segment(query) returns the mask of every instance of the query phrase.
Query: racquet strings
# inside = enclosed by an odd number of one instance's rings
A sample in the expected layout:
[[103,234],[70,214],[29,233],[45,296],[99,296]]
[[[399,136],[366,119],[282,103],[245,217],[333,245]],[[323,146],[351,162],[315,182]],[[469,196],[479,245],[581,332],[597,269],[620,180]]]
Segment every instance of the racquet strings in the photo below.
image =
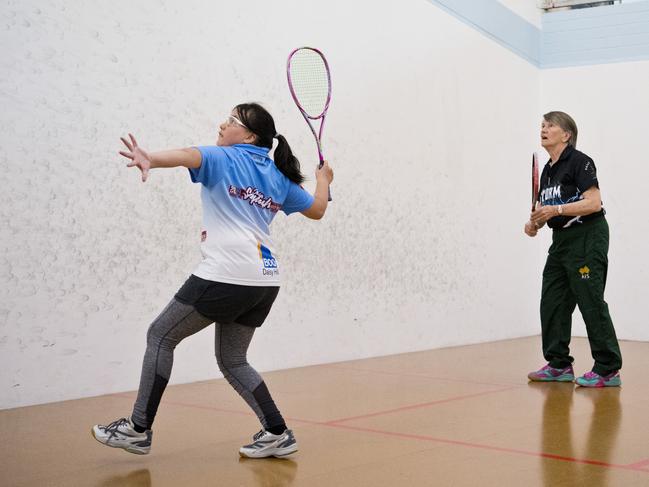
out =
[[289,70],[289,74],[296,100],[300,106],[310,118],[319,118],[326,109],[330,89],[328,71],[325,63],[321,56],[315,51],[310,49],[300,49],[292,55]]

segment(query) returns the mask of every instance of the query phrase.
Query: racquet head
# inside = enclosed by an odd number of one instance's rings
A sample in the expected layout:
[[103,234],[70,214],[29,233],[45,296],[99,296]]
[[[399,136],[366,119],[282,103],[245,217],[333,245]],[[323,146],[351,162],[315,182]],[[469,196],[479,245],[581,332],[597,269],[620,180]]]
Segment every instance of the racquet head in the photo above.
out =
[[534,211],[538,200],[539,192],[539,171],[538,156],[536,152],[534,152],[532,158],[532,211]]
[[331,97],[331,78],[328,64],[323,54],[318,49],[307,47],[302,47],[290,52],[287,63],[287,76],[290,91],[299,109],[310,119],[317,119],[323,117],[328,108]]

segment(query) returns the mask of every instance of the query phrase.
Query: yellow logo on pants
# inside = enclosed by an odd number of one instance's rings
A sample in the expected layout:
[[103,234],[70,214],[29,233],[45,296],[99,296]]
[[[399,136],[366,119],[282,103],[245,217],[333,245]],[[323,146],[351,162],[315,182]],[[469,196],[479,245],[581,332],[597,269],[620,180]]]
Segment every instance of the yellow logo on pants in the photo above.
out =
[[590,270],[587,265],[579,269],[579,271],[580,274],[582,279],[589,279],[590,276],[589,275]]

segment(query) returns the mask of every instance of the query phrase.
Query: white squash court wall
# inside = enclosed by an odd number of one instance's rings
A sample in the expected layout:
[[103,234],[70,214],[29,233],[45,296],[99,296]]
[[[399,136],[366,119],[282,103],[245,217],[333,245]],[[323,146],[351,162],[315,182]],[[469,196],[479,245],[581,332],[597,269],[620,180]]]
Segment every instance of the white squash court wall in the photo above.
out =
[[[313,140],[287,93],[284,65],[288,50],[299,45],[320,46],[333,66],[334,96],[325,135],[325,150],[336,171],[332,204],[324,221],[314,223],[298,216],[276,218],[274,229],[285,282],[273,312],[252,343],[249,360],[261,371],[537,334],[542,242],[521,235],[527,212],[530,147],[536,147],[541,81],[538,69],[426,1],[307,0],[215,2],[154,0],[101,2],[6,1],[0,10],[0,134],[1,233],[0,280],[0,409],[136,389],[147,327],[199,261],[200,193],[183,170],[156,171],[144,186],[117,154],[120,136],[132,130],[150,150],[214,142],[216,125],[238,101],[264,101],[311,176],[315,162]],[[185,340],[177,350],[172,383],[219,377],[212,350],[211,329]],[[613,224],[623,191],[614,191],[613,171],[602,165],[606,194],[611,194]],[[623,252],[622,230],[615,235],[616,253]],[[598,144],[583,142],[597,156]]]

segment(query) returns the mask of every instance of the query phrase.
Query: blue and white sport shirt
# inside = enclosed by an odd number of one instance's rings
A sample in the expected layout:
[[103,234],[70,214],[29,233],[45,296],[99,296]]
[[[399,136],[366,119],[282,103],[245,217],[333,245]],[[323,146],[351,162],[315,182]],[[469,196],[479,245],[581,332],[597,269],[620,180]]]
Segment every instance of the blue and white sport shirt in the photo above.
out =
[[279,286],[280,280],[279,266],[270,234],[269,225],[279,210],[287,214],[306,210],[313,204],[313,196],[282,174],[268,155],[269,149],[247,144],[237,144],[228,147],[211,146],[197,147],[202,156],[201,168],[188,170],[193,182],[202,184],[201,193],[203,212],[203,227],[201,237],[201,250],[203,258],[193,275],[212,281],[251,286]]

